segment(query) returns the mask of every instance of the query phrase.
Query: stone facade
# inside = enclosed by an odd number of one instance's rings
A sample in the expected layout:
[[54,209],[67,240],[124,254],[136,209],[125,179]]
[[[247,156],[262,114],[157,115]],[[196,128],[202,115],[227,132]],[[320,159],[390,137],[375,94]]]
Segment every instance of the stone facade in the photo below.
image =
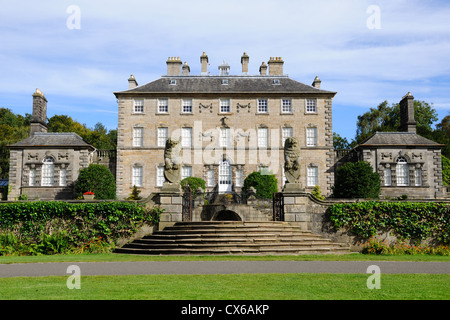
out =
[[388,198],[393,198],[405,195],[409,198],[427,199],[442,198],[445,192],[443,187],[442,176],[441,149],[444,146],[421,136],[416,133],[416,123],[414,119],[414,111],[413,96],[409,93],[400,101],[401,115],[401,132],[378,132],[373,135],[355,147],[358,159],[369,162],[381,178],[381,197]]
[[46,120],[46,108],[47,100],[39,89],[33,95],[33,116],[30,131],[30,137],[9,146],[10,150],[10,171],[9,178],[10,192],[7,200],[16,200],[20,198],[26,198],[30,200],[51,200],[74,199],[73,185],[77,178],[80,170],[89,166],[92,160],[95,148],[84,141],[81,137],[74,133],[47,133]]
[[209,191],[216,190],[223,192],[240,189],[246,176],[265,167],[275,174],[279,182],[279,191],[284,185],[283,167],[284,163],[283,146],[284,139],[290,136],[296,137],[300,145],[301,185],[308,191],[318,184],[324,194],[329,195],[334,182],[333,175],[334,155],[332,142],[332,100],[336,93],[320,89],[320,81],[317,77],[311,86],[296,81],[283,74],[284,61],[278,57],[270,58],[267,64],[262,63],[259,75],[248,75],[248,56],[245,52],[241,58],[243,74],[229,75],[229,66],[225,63],[219,66],[219,75],[210,75],[207,70],[209,59],[205,53],[200,57],[202,75],[190,75],[190,68],[177,57],[167,59],[167,75],[139,87],[134,76],[129,77],[129,90],[114,93],[118,101],[117,196],[122,199],[128,197],[134,184],[142,190],[141,195],[145,197],[151,193],[160,191],[164,181],[161,175],[164,165],[164,148],[166,138],[182,139],[182,177],[189,176],[204,178]]

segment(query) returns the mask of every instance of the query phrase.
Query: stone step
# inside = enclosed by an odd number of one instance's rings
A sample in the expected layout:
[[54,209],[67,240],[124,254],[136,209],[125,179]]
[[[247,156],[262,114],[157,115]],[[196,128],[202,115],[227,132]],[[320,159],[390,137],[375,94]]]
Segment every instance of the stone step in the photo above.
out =
[[286,254],[341,253],[349,252],[349,246],[334,242],[319,235],[314,234],[288,222],[236,222],[227,221],[209,222],[188,222],[176,223],[173,227],[168,227],[151,235],[144,237],[115,250],[118,253],[147,254],[247,254]]

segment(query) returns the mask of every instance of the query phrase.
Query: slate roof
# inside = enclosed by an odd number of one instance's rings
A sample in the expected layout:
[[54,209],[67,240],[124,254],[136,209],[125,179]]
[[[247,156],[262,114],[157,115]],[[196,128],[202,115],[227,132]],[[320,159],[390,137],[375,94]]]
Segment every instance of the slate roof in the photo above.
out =
[[411,132],[377,132],[364,141],[360,143],[357,147],[371,146],[414,146],[437,147],[442,147],[443,145],[423,137],[415,133]]
[[[163,76],[159,79],[129,90],[114,93],[117,97],[117,94],[140,93],[219,93],[223,94],[230,93],[310,93],[315,94],[319,93],[332,94],[337,94],[335,92],[318,89],[291,79],[287,76]],[[221,84],[224,79],[228,79],[228,84]],[[171,80],[175,80],[177,84],[171,84]],[[278,80],[279,84],[274,84],[274,80]]]
[[32,136],[9,146],[11,148],[36,147],[64,147],[68,148],[81,147],[88,148],[94,150],[95,148],[82,139],[80,136],[73,132],[69,133],[41,133],[37,132]]

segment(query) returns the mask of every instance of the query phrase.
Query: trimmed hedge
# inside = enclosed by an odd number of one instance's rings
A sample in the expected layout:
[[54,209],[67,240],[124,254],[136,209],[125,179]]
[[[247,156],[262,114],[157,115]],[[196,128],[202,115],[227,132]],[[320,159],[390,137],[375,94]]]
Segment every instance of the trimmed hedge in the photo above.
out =
[[258,171],[253,172],[245,178],[243,187],[243,191],[246,192],[253,186],[256,190],[256,197],[266,199],[273,199],[273,193],[278,192],[277,185],[278,182],[275,175],[267,173],[263,174]]
[[336,229],[346,229],[355,235],[365,239],[376,236],[378,232],[392,230],[395,235],[402,239],[409,239],[415,241],[419,241],[427,239],[431,239],[438,243],[446,244],[450,244],[450,204],[426,202],[425,203],[403,202],[382,202],[368,201],[365,202],[338,204],[331,205],[327,210],[331,221]]
[[144,224],[154,224],[159,222],[159,217],[162,211],[157,207],[147,211],[144,206],[133,202],[109,202],[87,203],[74,203],[51,201],[47,202],[24,202],[0,204],[0,234],[14,236],[22,244],[40,244],[51,235],[58,241],[66,243],[66,247],[77,248],[95,239],[101,239],[106,243],[113,243],[121,238],[131,236]]

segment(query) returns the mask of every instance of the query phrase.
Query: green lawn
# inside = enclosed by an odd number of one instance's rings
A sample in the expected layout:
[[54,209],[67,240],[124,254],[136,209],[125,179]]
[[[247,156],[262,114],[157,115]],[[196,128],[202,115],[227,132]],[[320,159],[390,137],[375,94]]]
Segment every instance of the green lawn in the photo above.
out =
[[81,276],[81,288],[69,290],[66,285],[67,277],[34,277],[0,278],[0,299],[38,300],[42,299],[53,300],[76,300],[80,299],[91,300],[109,300],[113,299],[132,300],[148,299],[153,300],[326,300],[394,300],[450,300],[450,275],[407,274],[391,275],[387,274],[381,276],[381,289],[368,289],[366,285],[368,275],[360,274],[238,274],[236,275],[151,275],[129,276]]
[[154,256],[106,253],[102,254],[83,254],[61,255],[20,256],[0,256],[0,264],[7,263],[25,263],[48,262],[92,262],[96,261],[100,262],[111,261],[216,261],[231,260],[238,261],[242,260],[249,261],[263,260],[305,261],[319,260],[324,261],[433,261],[450,262],[450,256],[426,255],[368,255],[356,253],[341,255],[304,255],[272,256],[251,256],[241,255],[219,256],[192,256],[188,255],[170,256]]

